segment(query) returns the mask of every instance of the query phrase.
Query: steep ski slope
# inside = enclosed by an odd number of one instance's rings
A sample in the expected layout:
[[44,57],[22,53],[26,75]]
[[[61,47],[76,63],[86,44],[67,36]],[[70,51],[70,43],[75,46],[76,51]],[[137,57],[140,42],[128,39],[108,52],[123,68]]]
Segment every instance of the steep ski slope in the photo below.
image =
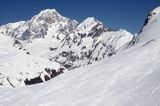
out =
[[[160,26],[159,22],[160,18],[158,15],[156,18],[157,21],[149,27],[150,26],[145,26],[145,30],[143,30],[139,36],[141,38],[138,43],[134,46],[110,58],[99,63],[73,70],[43,84],[31,86],[26,88],[14,89],[8,90],[4,89],[0,89],[0,97],[1,99],[0,104],[4,106],[15,105],[37,105],[42,106],[40,105],[63,106],[67,106],[65,105],[74,106],[118,106],[158,106],[160,103],[160,71],[160,50],[159,46],[160,42],[159,36],[160,34],[158,29],[156,25]],[[149,36],[153,33],[146,33],[149,29],[152,32],[158,36]],[[156,14],[160,14],[160,11],[156,11]],[[154,10],[159,10],[159,7]],[[145,36],[147,37],[145,40]],[[152,41],[152,39],[156,39]]]

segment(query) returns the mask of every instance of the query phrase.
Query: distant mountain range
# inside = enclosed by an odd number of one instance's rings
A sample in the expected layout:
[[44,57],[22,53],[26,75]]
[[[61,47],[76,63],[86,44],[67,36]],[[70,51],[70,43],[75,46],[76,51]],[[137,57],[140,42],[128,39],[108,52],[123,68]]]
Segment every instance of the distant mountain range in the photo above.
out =
[[111,28],[104,25],[103,23],[92,17],[87,18],[87,19],[80,23],[75,20],[72,20],[62,16],[54,9],[47,9],[42,11],[37,15],[34,16],[31,20],[12,23],[7,24],[0,27],[0,44],[0,86],[9,86],[16,87],[34,84],[46,81],[64,72],[80,67],[91,64],[116,54],[119,51],[126,48],[127,46],[132,40],[134,36],[130,33],[125,30],[120,29],[119,31],[116,31]]

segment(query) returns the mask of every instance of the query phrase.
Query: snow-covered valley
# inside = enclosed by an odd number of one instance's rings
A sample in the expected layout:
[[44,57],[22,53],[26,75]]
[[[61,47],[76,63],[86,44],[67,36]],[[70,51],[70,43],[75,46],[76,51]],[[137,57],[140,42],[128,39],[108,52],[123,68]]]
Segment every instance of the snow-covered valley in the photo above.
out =
[[[23,105],[30,106],[100,106],[160,106],[160,50],[159,46],[160,44],[160,35],[159,31],[160,21],[160,7],[158,7],[150,12],[145,22],[144,26],[139,35],[135,37],[125,30],[114,31],[110,28],[106,27],[100,22],[93,18],[89,18],[80,24],[76,21],[72,22],[74,28],[63,30],[63,34],[57,38],[60,34],[55,34],[52,39],[52,24],[46,35],[42,38],[36,36],[31,29],[30,37],[25,40],[21,38],[22,28],[16,28],[18,35],[13,36],[3,32],[0,37],[2,41],[0,48],[0,72],[2,76],[1,80],[0,95],[0,105],[5,106],[21,106]],[[24,82],[27,78],[28,81],[36,77],[39,72],[43,73],[41,77],[43,83],[32,85],[26,87]],[[56,72],[63,73],[46,82],[44,82],[47,75],[49,80],[54,72],[50,69],[56,70]],[[7,80],[12,84],[21,88],[16,88],[14,89],[8,88],[9,84]],[[26,77],[19,77],[19,73],[26,72],[30,74]],[[15,39],[19,42],[14,48]],[[0,30],[4,30],[7,27],[1,26]],[[22,83],[13,78],[20,78]],[[7,75],[8,79],[3,76]],[[46,71],[46,68],[50,70]]]

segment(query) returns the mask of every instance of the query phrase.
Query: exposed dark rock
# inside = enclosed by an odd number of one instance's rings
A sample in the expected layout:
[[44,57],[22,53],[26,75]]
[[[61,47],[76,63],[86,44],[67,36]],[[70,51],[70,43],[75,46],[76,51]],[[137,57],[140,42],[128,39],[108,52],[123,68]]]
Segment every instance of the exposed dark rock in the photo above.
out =
[[21,45],[20,41],[16,40],[15,39],[13,46],[20,46]]
[[39,83],[43,82],[41,78],[40,77],[40,76],[37,77],[29,80],[27,79],[23,82],[27,85],[30,85]]
[[86,46],[83,46],[82,49],[86,49]]
[[28,40],[31,36],[32,34],[30,30],[28,29],[24,31],[21,38],[19,39],[24,40]]
[[56,75],[57,77],[57,73],[56,70],[53,70],[52,68],[51,73],[51,78],[55,77]]
[[72,65],[66,64],[63,66],[68,69],[72,67]]
[[153,13],[151,11],[148,15],[148,16],[145,21],[144,24],[145,27],[147,25],[149,20],[150,20],[152,16],[156,14],[157,13]]
[[65,69],[64,68],[60,68],[58,71],[61,73],[63,73],[63,72]]
[[65,51],[62,52],[62,57],[67,57],[69,54]]
[[44,70],[48,73],[50,73],[50,68],[45,68]]
[[57,36],[57,40],[60,40],[59,36]]
[[30,55],[30,52],[26,52],[26,54]]
[[54,48],[50,47],[50,51],[53,51],[57,49],[58,48]]
[[50,77],[49,77],[46,75],[44,76],[45,80],[46,81],[50,80]]
[[[66,69],[62,68],[59,68],[58,71],[54,70],[55,69],[45,68],[45,70],[50,76],[52,78],[62,73],[64,73],[62,72]],[[47,77],[46,79],[48,79]]]

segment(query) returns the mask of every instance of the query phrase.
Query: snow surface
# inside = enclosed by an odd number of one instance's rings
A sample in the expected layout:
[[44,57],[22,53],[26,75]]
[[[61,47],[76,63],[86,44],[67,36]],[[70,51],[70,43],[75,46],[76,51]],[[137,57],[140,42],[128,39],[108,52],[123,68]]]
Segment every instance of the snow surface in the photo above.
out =
[[74,70],[56,77],[56,78],[45,83],[28,87],[15,89],[0,89],[0,99],[1,97],[0,104],[3,106],[18,106],[25,105],[32,106],[30,105],[37,106],[35,105],[44,106],[67,106],[65,105],[72,106],[110,106],[114,105],[115,106],[119,105],[128,106],[158,106],[160,103],[159,97],[160,93],[160,70],[159,72],[160,65],[159,56],[160,50],[156,43],[153,43],[146,46],[141,46],[133,47],[115,56],[96,64]]
[[[12,86],[16,87],[23,86],[25,85],[23,81],[27,78],[27,79],[31,79],[36,77],[40,75],[44,70],[46,68],[52,68],[56,70],[57,70],[62,66],[58,63],[49,61],[50,60],[45,60],[45,59],[29,55],[27,55],[25,51],[21,51],[15,48],[14,49],[12,45],[14,41],[14,39],[8,36],[0,35],[0,71],[0,83],[6,87],[11,87],[10,84],[5,84],[8,82],[12,83]],[[9,81],[6,82],[6,77]]]
[[154,9],[154,10],[150,12],[148,17],[148,21],[147,26],[146,24],[142,30],[142,33],[139,35],[143,38],[139,39],[142,41],[140,42],[145,42],[149,40],[154,40],[159,38],[159,33],[156,33],[159,31],[160,19],[159,20],[160,14],[160,6]]
[[138,43],[131,47],[122,51],[115,55],[110,58],[105,59],[98,63],[95,63],[91,65],[82,67],[60,75],[57,77],[47,82],[22,88],[10,89],[6,89],[0,88],[0,105],[5,106],[20,106],[24,105],[29,106],[159,106],[160,104],[160,58],[160,47],[159,49],[160,42],[159,35],[160,35],[159,31],[159,27],[160,15],[157,15],[156,22],[153,24],[148,24],[145,26],[140,34],[140,39]]

